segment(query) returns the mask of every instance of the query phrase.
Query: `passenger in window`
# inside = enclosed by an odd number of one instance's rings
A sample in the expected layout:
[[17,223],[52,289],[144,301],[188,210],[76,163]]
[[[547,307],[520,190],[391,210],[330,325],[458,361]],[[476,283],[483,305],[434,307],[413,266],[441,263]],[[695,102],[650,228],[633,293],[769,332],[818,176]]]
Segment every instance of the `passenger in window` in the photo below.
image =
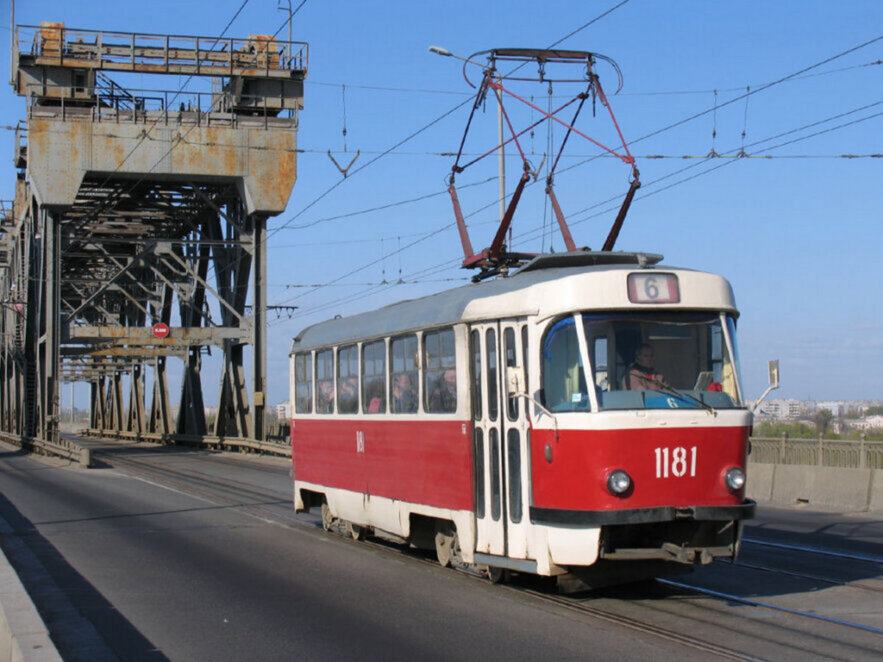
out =
[[340,388],[338,408],[340,413],[355,413],[358,409],[358,386],[356,377],[345,377],[340,382]]
[[331,413],[333,410],[333,405],[334,393],[333,382],[329,381],[320,381],[318,385],[317,400],[317,413]]
[[381,413],[385,411],[384,392],[384,386],[383,381],[379,379],[375,379],[370,382],[366,388],[366,392],[365,399],[367,403],[367,413]]
[[456,371],[452,369],[444,371],[443,375],[438,381],[430,396],[429,405],[430,412],[452,412],[456,410]]
[[408,373],[399,373],[394,377],[392,395],[392,409],[393,413],[412,413],[417,411],[417,399],[415,395],[410,377]]
[[655,354],[651,345],[644,343],[637,348],[634,362],[630,364],[623,378],[623,389],[628,390],[661,390],[665,382],[664,377],[655,371],[654,364]]

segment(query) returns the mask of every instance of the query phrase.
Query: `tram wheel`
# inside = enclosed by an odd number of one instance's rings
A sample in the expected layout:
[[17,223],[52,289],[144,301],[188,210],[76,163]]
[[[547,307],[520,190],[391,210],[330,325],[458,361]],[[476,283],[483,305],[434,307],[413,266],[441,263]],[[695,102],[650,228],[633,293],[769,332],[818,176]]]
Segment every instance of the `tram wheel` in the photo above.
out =
[[453,566],[455,568],[464,566],[462,559],[459,542],[456,530],[450,522],[446,522],[437,524],[435,539],[436,554],[439,564],[443,567]]
[[362,526],[348,522],[346,526],[346,532],[351,536],[353,540],[357,541],[361,541],[365,539],[368,535],[368,531],[367,527]]
[[321,510],[321,514],[322,526],[325,531],[332,531],[336,518],[332,516],[330,509],[326,503],[322,503]]
[[497,584],[506,582],[509,578],[509,574],[507,569],[493,566],[488,566],[485,570],[485,575],[492,584]]

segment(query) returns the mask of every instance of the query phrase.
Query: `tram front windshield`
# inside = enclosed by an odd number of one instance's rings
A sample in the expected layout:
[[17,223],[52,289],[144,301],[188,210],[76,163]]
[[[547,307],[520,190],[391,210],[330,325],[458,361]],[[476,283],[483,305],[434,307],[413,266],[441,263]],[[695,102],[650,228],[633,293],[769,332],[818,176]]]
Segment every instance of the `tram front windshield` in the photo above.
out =
[[593,408],[587,384],[592,386],[597,407],[602,410],[679,408],[733,408],[741,406],[738,363],[735,341],[735,321],[730,315],[717,313],[584,313],[565,317],[552,324],[545,334],[542,349],[543,396],[547,407],[553,411],[585,411]]

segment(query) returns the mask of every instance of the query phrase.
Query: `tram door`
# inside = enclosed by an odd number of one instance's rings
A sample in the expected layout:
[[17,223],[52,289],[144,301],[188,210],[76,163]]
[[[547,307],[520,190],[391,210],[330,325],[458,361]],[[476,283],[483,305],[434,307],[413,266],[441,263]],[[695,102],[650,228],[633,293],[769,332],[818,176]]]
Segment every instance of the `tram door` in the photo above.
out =
[[511,366],[525,366],[527,329],[523,320],[505,320],[500,322],[472,325],[470,332],[470,358],[472,395],[475,490],[476,551],[494,555],[523,558],[527,556],[526,518],[528,425],[526,419],[527,410],[522,399],[507,396],[506,367]]

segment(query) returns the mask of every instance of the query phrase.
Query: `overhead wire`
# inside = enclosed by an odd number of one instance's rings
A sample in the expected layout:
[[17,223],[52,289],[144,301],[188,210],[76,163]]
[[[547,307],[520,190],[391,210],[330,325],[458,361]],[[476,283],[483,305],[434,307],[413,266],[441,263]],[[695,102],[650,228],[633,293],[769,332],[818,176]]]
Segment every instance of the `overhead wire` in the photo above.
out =
[[[741,146],[740,150],[745,147],[752,148],[772,141],[879,105],[883,102],[877,102],[811,123]],[[650,197],[735,163],[738,159],[729,159],[708,169],[649,192],[645,190],[635,198],[641,199]],[[871,115],[822,130],[765,148],[763,151],[773,150],[878,117],[883,115],[882,111]],[[338,298],[294,316],[299,317],[321,311],[338,304],[361,299],[375,291],[376,287]],[[426,277],[456,266],[460,259],[454,258],[410,274],[406,274],[404,278],[411,279],[419,275]],[[707,157],[704,161],[693,164],[646,183],[645,189],[690,170],[701,166],[705,162],[712,161],[714,157]],[[618,203],[584,218],[571,221],[570,225],[578,225],[618,209]],[[614,197],[571,214],[574,217],[603,205],[617,202],[619,197]],[[534,229],[515,236],[520,240],[535,239],[538,232],[542,232],[543,228]],[[429,233],[425,237],[403,248],[405,250],[449,227],[447,225]],[[337,284],[343,278],[374,265],[369,263],[329,283]],[[390,283],[384,289],[394,287],[398,283]],[[317,288],[300,296],[305,296],[321,288]],[[478,212],[471,212],[467,217]],[[496,204],[492,202],[485,207]]]
[[[716,104],[712,108],[690,116],[679,121],[651,132],[632,142],[631,145],[651,137],[672,129],[676,127],[703,116],[721,107],[734,103],[751,95],[759,93],[774,86],[793,79],[839,58],[849,54],[876,42],[880,40],[883,36],[881,36],[863,43],[834,55],[821,61],[797,71],[784,77],[775,80],[769,83],[760,86],[724,103],[719,106]],[[337,283],[356,272],[369,268],[378,262],[378,260],[374,260],[333,280],[329,283]],[[426,233],[423,238],[402,248],[401,251],[405,251],[411,248],[416,244],[429,238],[450,227],[447,225],[442,228]],[[318,201],[318,198],[306,208],[302,209],[295,218],[307,210],[307,209]],[[320,306],[322,307],[311,309],[311,313],[325,308],[325,306]],[[362,297],[366,292],[360,292],[352,297]],[[464,104],[461,104],[445,114],[449,114]],[[283,229],[289,225],[291,220],[277,230]],[[626,3],[624,1],[612,9],[616,9]],[[710,169],[704,172],[710,172],[717,169],[719,165],[714,168]],[[734,160],[729,160],[724,162],[725,164],[735,162]],[[392,150],[386,150],[383,155],[389,154]],[[425,275],[427,274],[426,270],[424,269],[420,271]],[[493,206],[496,202],[490,202],[488,206]],[[700,173],[690,178],[691,179],[704,173]],[[644,194],[639,197],[647,197],[649,194]],[[444,265],[449,265],[451,261],[447,261]],[[312,293],[316,289],[314,289],[304,295]],[[329,189],[322,197],[331,191]],[[386,255],[383,259],[388,258],[390,255]],[[797,142],[800,140],[798,139],[790,142]],[[363,168],[370,164],[371,163],[363,165]],[[434,123],[440,120],[442,118],[438,118]],[[448,266],[444,266],[441,268],[448,268]],[[456,259],[452,262],[456,263]],[[373,162],[377,160],[376,159],[371,161]],[[581,222],[588,219],[583,219]],[[563,39],[556,43],[556,44],[563,40]],[[335,185],[332,189],[337,187]],[[406,139],[407,141],[410,137]]]
[[[762,84],[753,90],[749,89],[743,94],[720,104],[716,100],[713,106],[683,119],[646,134],[630,142],[633,145],[711,113],[719,109],[793,79],[798,76],[856,51],[883,39],[882,35],[851,48],[847,49],[825,59],[768,83]],[[324,193],[299,212],[285,224],[275,229],[272,234],[288,227],[291,221],[295,219],[346,180],[339,180]],[[590,21],[568,35],[572,35],[625,4],[629,0],[625,0],[601,15]],[[596,155],[576,164],[560,169],[559,173],[565,172],[600,157]],[[393,147],[361,167],[357,171],[364,169],[392,151]],[[424,130],[444,117],[444,116],[433,121],[398,144],[402,144],[418,133]],[[466,104],[464,102],[447,112],[445,116]],[[304,224],[293,228],[310,227],[311,224]],[[554,46],[560,43],[564,38],[551,44]]]
[[[394,145],[389,149],[364,164],[350,174],[354,175],[369,167],[398,147],[404,144],[458,110],[470,102],[471,96],[447,111]],[[339,180],[298,212],[281,226],[267,233],[265,241],[278,232],[289,227],[291,223],[350,178]],[[551,44],[549,48],[556,46],[566,39],[585,29],[608,15],[628,3],[631,0],[623,0]],[[407,249],[447,229],[447,225],[425,235],[422,239],[417,240],[397,252]],[[369,267],[378,262],[377,260],[358,268],[356,272]],[[351,272],[336,279],[332,283],[343,279],[355,272]],[[515,67],[514,71],[520,68],[523,64]]]
[[[291,223],[316,204],[323,199],[344,182],[373,164],[400,146],[406,143],[469,103],[472,97],[470,96],[416,131],[413,132],[390,148],[356,169],[346,178],[339,180],[284,223],[267,234],[267,239],[282,230],[290,227]],[[551,44],[548,48],[552,48],[568,38],[587,28],[629,2],[631,0],[623,0]],[[515,70],[520,68],[523,64],[515,68]]]

